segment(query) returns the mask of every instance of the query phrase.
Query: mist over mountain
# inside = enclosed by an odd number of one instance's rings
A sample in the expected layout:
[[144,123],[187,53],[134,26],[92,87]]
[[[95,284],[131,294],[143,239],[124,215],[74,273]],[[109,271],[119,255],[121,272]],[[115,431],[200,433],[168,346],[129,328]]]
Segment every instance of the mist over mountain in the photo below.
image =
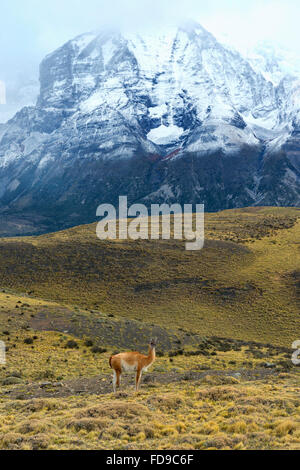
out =
[[10,119],[21,109],[26,106],[32,106],[36,104],[38,93],[39,95],[39,82],[34,77],[30,78],[27,74],[26,76],[16,77],[18,78],[14,80],[10,80],[5,82],[6,88],[6,103],[0,105],[0,125],[7,122]]
[[204,203],[207,211],[254,205],[296,206],[300,204],[300,82],[295,72],[284,70],[284,61],[266,47],[246,58],[235,50],[217,41],[214,36],[197,23],[187,22],[178,28],[168,28],[158,33],[123,33],[113,30],[83,34],[68,42],[45,58],[40,67],[40,91],[36,105],[23,108],[9,121],[0,127],[0,205],[2,234],[34,233],[57,229],[95,220],[96,208],[101,203],[116,203],[120,195],[128,195],[129,202],[160,203]]

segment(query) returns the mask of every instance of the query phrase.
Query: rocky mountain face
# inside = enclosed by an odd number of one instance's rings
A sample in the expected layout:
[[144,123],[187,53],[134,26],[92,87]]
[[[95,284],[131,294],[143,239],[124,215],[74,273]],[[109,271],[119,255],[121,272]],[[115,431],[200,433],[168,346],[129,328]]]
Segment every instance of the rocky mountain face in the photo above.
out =
[[[188,23],[179,28],[167,30],[162,34],[123,34],[113,31],[85,34],[72,40],[45,58],[40,67],[40,93],[36,106],[23,108],[6,124],[0,126],[0,234],[39,233],[95,220],[96,208],[101,203],[117,203],[119,195],[128,195],[129,202],[160,203],[204,203],[207,211],[254,205],[300,205],[300,83],[297,77],[286,75],[275,84],[262,69],[267,61],[258,61],[255,65],[235,51],[218,43],[215,38],[198,24]],[[278,71],[273,63],[277,78]]]

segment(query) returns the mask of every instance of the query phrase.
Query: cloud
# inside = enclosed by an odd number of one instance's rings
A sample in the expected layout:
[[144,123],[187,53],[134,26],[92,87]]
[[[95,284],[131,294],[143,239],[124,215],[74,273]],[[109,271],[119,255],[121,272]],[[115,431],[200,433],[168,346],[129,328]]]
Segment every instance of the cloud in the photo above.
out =
[[0,79],[5,81],[9,90],[13,81],[17,83],[25,79],[38,77],[39,64],[45,55],[75,36],[84,32],[111,26],[134,30],[147,29],[158,31],[168,25],[173,25],[187,18],[197,21],[219,39],[224,39],[231,44],[241,49],[250,48],[259,41],[264,40],[276,41],[293,50],[298,54],[298,47],[300,36],[299,22],[300,14],[300,4],[299,0],[153,0],[11,0],[1,5],[0,34],[1,53],[0,58]]
[[[32,47],[34,43],[36,51],[44,52],[53,49],[76,34],[100,28],[104,26],[113,26],[133,29],[138,28],[160,28],[167,24],[175,24],[185,18],[190,18],[199,22],[217,35],[226,33],[235,40],[251,43],[258,37],[263,38],[275,39],[288,43],[293,47],[297,47],[296,40],[299,39],[298,24],[300,5],[298,0],[231,0],[165,0],[42,0],[11,0],[4,8],[1,25],[3,29],[2,36],[7,35],[10,39],[13,34],[20,39]],[[21,50],[24,45],[19,43]]]

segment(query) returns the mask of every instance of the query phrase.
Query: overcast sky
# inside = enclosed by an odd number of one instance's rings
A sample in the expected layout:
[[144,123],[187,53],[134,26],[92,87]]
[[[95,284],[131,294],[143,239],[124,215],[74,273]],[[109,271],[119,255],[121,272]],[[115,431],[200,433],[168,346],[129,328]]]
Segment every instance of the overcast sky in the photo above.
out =
[[285,46],[298,51],[300,39],[299,19],[300,15],[300,0],[127,0],[1,0],[0,15],[0,79],[8,83],[21,76],[38,76],[38,65],[44,56],[73,37],[84,32],[101,28],[101,26],[113,25],[133,29],[137,26],[145,28],[162,28],[164,24],[175,24],[186,18],[195,19],[218,38],[227,38],[228,42],[240,47],[251,47],[260,40],[269,40],[278,42]]

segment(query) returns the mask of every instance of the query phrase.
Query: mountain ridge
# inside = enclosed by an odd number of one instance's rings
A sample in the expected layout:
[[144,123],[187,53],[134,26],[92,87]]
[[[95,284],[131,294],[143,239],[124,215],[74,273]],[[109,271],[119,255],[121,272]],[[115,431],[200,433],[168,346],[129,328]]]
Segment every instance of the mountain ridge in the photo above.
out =
[[105,202],[115,203],[120,195],[127,194],[130,201],[151,202],[204,203],[209,211],[252,205],[300,205],[299,112],[296,81],[287,78],[276,87],[257,71],[240,54],[225,47],[200,25],[189,23],[158,34],[124,34],[114,31],[83,34],[66,43],[43,60],[40,69],[40,94],[35,107],[24,108],[6,124],[0,127],[0,212],[3,218],[13,219],[14,226],[21,225],[19,233],[24,233],[21,218],[38,219],[33,224],[38,232],[56,229],[93,221],[99,204]]

